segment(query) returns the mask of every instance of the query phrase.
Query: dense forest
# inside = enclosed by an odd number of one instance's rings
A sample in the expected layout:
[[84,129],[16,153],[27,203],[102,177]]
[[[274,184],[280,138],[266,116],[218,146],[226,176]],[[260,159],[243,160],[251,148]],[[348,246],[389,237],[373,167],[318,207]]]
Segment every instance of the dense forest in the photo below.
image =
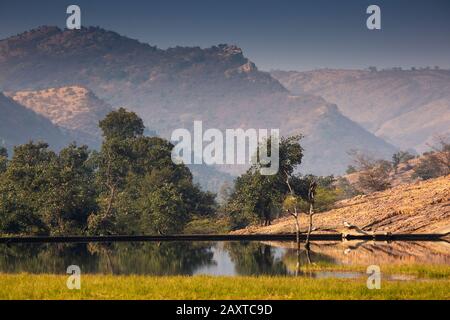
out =
[[[225,190],[220,207],[216,202],[216,195],[202,190],[198,185],[194,184],[192,174],[187,166],[173,163],[171,158],[172,144],[162,138],[145,136],[143,121],[134,113],[121,108],[108,114],[99,124],[104,139],[99,151],[89,150],[87,146],[78,146],[74,143],[57,152],[53,151],[46,142],[30,142],[16,147],[10,159],[5,148],[0,148],[0,233],[4,235],[16,234],[23,235],[52,235],[173,234],[186,232],[186,226],[193,221],[190,229],[199,232],[223,231],[244,227],[250,224],[270,221],[286,211],[286,197],[288,190],[285,182],[287,173],[292,181],[299,201],[305,201],[308,187],[313,179],[319,182],[317,210],[324,204],[334,202],[336,196],[332,177],[320,178],[293,174],[303,158],[303,150],[299,143],[301,136],[282,138],[280,145],[280,170],[275,176],[260,175],[259,165],[254,165],[235,181],[234,185]],[[225,225],[224,229],[213,229],[214,224]],[[196,228],[195,221],[200,221]]]
[[10,160],[5,148],[0,149],[0,233],[7,234],[53,235],[93,234],[97,235],[120,234],[164,234],[181,232],[192,216],[206,216],[215,213],[214,194],[202,191],[192,180],[192,176],[187,166],[174,164],[171,159],[172,144],[161,138],[143,136],[144,126],[142,121],[135,113],[120,109],[110,113],[99,124],[103,134],[103,141],[100,151],[91,151],[85,146],[70,145],[56,153],[45,142],[31,142],[16,147]]

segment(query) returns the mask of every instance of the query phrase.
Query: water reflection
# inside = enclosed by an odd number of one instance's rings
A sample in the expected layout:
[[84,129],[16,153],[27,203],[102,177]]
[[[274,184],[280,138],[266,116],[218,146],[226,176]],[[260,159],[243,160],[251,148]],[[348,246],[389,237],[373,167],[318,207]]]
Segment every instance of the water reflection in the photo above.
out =
[[121,243],[101,244],[97,243],[83,244],[13,244],[0,246],[0,272],[9,273],[21,273],[19,272],[61,274],[66,272],[67,265],[78,265],[84,273],[117,274],[185,275],[192,275],[196,269],[206,265],[214,265],[213,256],[210,244],[204,244],[181,242],[167,242],[161,243],[147,242],[145,243]]
[[288,274],[288,270],[282,259],[286,250],[266,245],[256,242],[243,242],[239,243],[232,242],[226,243],[226,247],[235,266],[236,273],[240,275],[284,275]]
[[[206,274],[215,275],[292,275],[316,277],[330,276],[326,274],[304,274],[302,266],[313,263],[338,264],[352,264],[365,265],[381,263],[413,263],[450,264],[450,248],[449,244],[428,243],[313,243],[308,251],[304,246],[297,250],[295,243],[225,242],[164,242],[160,243],[150,242],[140,242],[130,243],[118,242],[120,243],[58,244],[0,244],[0,273],[38,273],[65,274],[68,265],[79,265],[83,273],[98,274],[184,275]],[[352,275],[343,274],[339,277],[351,277]]]

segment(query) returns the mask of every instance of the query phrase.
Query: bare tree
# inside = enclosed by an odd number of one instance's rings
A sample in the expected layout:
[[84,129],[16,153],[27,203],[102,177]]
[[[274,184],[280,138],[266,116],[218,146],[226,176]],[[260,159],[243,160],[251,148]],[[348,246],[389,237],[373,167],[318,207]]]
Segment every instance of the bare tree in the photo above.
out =
[[[296,233],[297,247],[299,250],[300,244],[300,227],[299,218],[301,211],[300,209],[302,200],[296,195],[289,181],[291,176],[285,171],[286,177],[286,183],[289,189],[290,193],[290,197],[285,199],[285,210],[295,219]],[[308,231],[305,246],[309,250],[309,246],[310,236],[313,229],[313,221],[315,198],[317,183],[314,179],[310,184],[308,189],[308,193],[309,213],[308,211],[309,220]]]
[[432,150],[431,152],[424,153],[418,165],[414,167],[414,172],[413,176],[425,180],[442,176],[450,174],[450,137],[445,137],[441,136],[435,138],[435,145],[429,145]]
[[285,171],[286,177],[286,183],[290,191],[290,197],[291,197],[289,202],[293,202],[291,203],[286,204],[285,208],[288,213],[293,217],[295,221],[296,231],[296,235],[297,249],[299,249],[300,245],[300,230],[299,217],[300,211],[299,211],[297,198],[289,182],[290,178],[289,174]]
[[354,150],[348,153],[352,158],[357,168],[359,173],[358,180],[358,187],[362,190],[366,192],[370,192],[381,191],[386,189],[390,187],[390,173],[392,169],[391,163],[385,160],[376,159],[371,156],[362,153]]
[[308,232],[305,245],[308,250],[309,248],[309,244],[310,236],[312,231],[313,223],[313,217],[314,211],[315,197],[317,185],[317,183],[314,179],[310,184],[308,191],[309,212],[309,221]]
[[437,161],[441,163],[442,167],[443,174],[445,175],[450,173],[450,136],[447,137],[443,136],[437,136],[436,138],[435,136],[436,145],[431,147],[434,152],[438,154],[436,154]]

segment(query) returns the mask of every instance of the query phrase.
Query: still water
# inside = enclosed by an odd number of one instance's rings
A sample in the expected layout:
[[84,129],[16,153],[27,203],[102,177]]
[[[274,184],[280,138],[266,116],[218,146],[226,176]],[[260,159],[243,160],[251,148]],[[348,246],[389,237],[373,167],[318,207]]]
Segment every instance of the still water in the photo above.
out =
[[[0,244],[0,273],[38,273],[65,274],[68,265],[78,265],[84,274],[110,274],[121,275],[128,274],[151,275],[196,275],[200,274],[213,275],[295,275],[299,265],[312,264],[353,265],[388,264],[434,264],[450,265],[450,244],[446,242],[419,243],[409,242],[382,243],[366,242],[329,242],[313,243],[309,252],[302,249],[297,251],[293,242],[264,243],[258,242],[138,242],[129,243],[119,242],[115,243],[38,244]],[[313,277],[335,277],[350,278],[360,276],[354,272],[315,272],[307,275]]]

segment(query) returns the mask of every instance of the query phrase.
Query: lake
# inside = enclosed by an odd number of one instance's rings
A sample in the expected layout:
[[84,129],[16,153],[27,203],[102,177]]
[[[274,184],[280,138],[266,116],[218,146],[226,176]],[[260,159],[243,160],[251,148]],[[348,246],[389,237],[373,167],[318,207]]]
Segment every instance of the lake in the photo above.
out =
[[[363,266],[376,265],[441,265],[450,266],[450,244],[446,242],[374,242],[370,241],[332,242],[313,242],[308,253],[303,246],[297,252],[295,242],[223,242],[136,242],[98,243],[54,243],[32,244],[0,244],[0,273],[65,274],[68,266],[73,265],[79,266],[83,274],[146,275],[224,275],[228,276],[243,275],[269,275],[354,278],[362,275],[356,272],[336,272],[332,271],[298,272],[301,267],[309,264],[338,266],[347,265]],[[409,279],[398,276],[398,280]]]

